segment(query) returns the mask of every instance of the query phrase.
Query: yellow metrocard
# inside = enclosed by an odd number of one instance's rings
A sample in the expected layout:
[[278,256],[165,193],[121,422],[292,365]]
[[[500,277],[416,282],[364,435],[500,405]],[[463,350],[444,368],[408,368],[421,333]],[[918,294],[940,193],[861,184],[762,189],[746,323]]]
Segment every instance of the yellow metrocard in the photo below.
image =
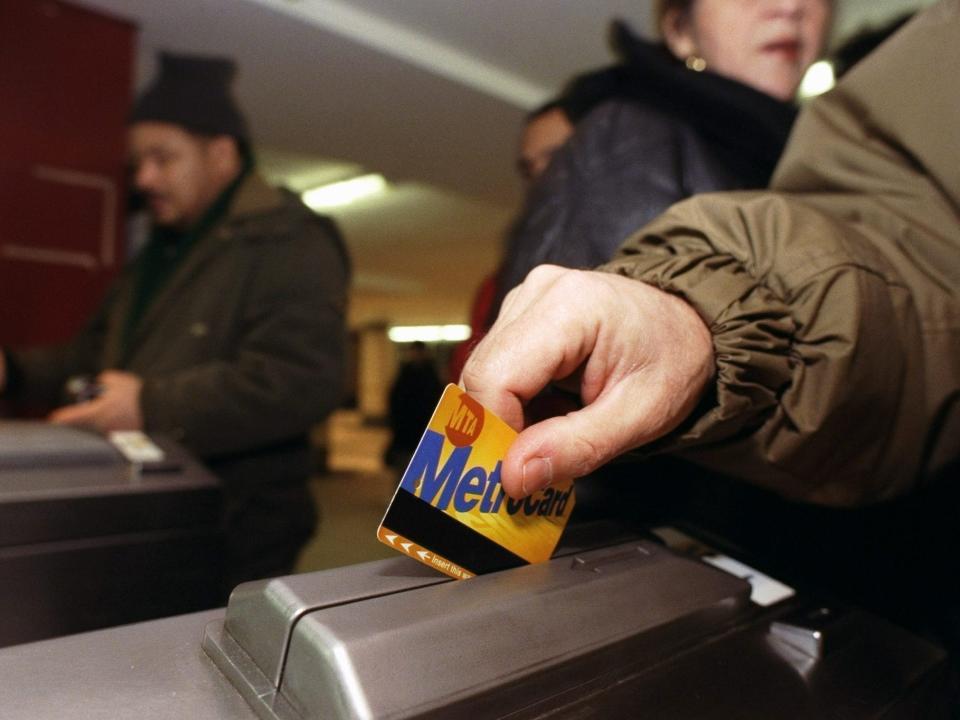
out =
[[572,482],[548,488],[522,500],[514,500],[505,494],[500,483],[501,463],[517,434],[511,427],[455,385],[447,385],[377,531],[378,540],[456,579],[550,559],[575,503]]

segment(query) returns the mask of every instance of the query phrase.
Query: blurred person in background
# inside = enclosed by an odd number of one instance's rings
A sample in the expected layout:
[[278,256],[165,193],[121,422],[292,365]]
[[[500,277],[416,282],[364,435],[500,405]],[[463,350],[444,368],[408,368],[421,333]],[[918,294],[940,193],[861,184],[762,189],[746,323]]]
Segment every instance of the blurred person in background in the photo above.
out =
[[572,137],[554,157],[551,166],[531,192],[525,211],[514,229],[498,281],[499,291],[493,307],[538,264],[551,263],[569,267],[592,267],[609,259],[627,236],[677,201],[702,192],[765,187],[781,154],[796,115],[794,96],[807,67],[820,56],[831,16],[832,0],[659,0],[654,18],[663,41],[653,44],[634,36],[623,23],[613,23],[612,42],[621,61],[618,65],[573,79],[562,96],[565,106],[584,115]]
[[573,121],[561,102],[554,100],[536,109],[527,115],[521,134],[517,154],[517,171],[528,190],[536,182],[546,169],[557,150],[564,145],[573,133]]
[[86,375],[91,383],[80,402],[53,410],[49,421],[99,430],[140,430],[168,435],[186,446],[223,480],[225,496],[225,592],[242,581],[290,572],[302,544],[312,535],[318,516],[307,486],[309,471],[308,430],[337,406],[344,370],[345,316],[349,261],[339,232],[330,219],[313,214],[296,196],[267,186],[254,169],[246,121],[233,100],[230,86],[236,69],[229,59],[161,54],[159,76],[135,102],[130,116],[128,141],[135,186],[146,202],[153,225],[146,246],[115,282],[97,313],[71,343],[61,347],[5,351],[0,358],[0,386],[10,397],[48,408],[60,403],[67,378]]
[[444,387],[437,372],[432,355],[424,341],[414,341],[407,349],[406,356],[389,391],[389,420],[391,432],[391,441],[385,451],[384,461],[388,466],[401,472],[406,468],[432,415]]

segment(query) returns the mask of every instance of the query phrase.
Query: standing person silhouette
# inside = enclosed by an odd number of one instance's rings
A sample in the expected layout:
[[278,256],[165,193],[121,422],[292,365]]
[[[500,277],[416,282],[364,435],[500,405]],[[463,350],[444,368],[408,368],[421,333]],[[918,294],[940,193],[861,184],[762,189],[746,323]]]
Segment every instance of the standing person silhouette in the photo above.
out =
[[440,398],[443,387],[427,345],[421,341],[414,341],[407,349],[407,359],[403,362],[391,387],[389,395],[389,418],[392,435],[384,457],[387,465],[402,472],[410,460]]
[[226,592],[239,582],[290,572],[302,544],[311,536],[318,517],[307,484],[310,469],[308,431],[337,405],[344,371],[345,315],[349,262],[340,234],[331,220],[313,213],[292,194],[269,187],[256,173],[247,125],[230,92],[235,66],[228,59],[161,54],[159,74],[132,106],[128,138],[135,188],[144,195],[153,222],[150,240],[134,262],[125,269],[88,325],[72,342],[60,347],[7,351],[0,366],[0,386],[9,396],[55,406],[68,376],[83,374],[95,379],[96,393],[82,402],[53,410],[49,421],[106,431],[143,430],[170,435],[198,456],[225,483]]

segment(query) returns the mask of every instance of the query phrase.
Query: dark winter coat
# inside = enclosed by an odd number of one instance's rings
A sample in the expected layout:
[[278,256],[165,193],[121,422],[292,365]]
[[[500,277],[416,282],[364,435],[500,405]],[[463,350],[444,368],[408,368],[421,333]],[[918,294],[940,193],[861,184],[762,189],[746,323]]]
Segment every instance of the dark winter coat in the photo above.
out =
[[224,481],[227,504],[226,524],[231,554],[243,556],[268,546],[309,537],[316,519],[305,485],[309,473],[308,430],[338,405],[344,371],[345,317],[349,264],[343,243],[334,223],[309,211],[294,195],[271,188],[253,174],[242,183],[225,218],[197,242],[147,307],[124,353],[120,346],[137,276],[135,264],[122,273],[94,318],[73,342],[63,347],[9,353],[20,393],[51,405],[58,402],[64,381],[70,375],[120,368],[144,379],[140,401],[146,431],[170,435],[198,456]]
[[765,187],[786,142],[795,114],[794,108],[737,82],[707,72],[695,73],[671,56],[665,48],[636,39],[622,26],[617,26],[617,42],[625,64],[575,80],[568,92],[573,96],[589,95],[586,104],[606,95],[613,99],[599,105],[577,123],[575,134],[557,154],[531,194],[524,211],[511,236],[499,284],[499,300],[536,265],[547,263],[576,268],[591,268],[610,259],[624,239],[678,201],[702,192]]

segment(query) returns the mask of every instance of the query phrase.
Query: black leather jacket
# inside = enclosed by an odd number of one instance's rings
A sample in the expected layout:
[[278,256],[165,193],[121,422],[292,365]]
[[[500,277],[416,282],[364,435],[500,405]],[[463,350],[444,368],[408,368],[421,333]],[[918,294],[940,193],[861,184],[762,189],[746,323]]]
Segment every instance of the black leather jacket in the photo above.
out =
[[507,291],[521,282],[534,266],[545,263],[584,268],[593,267],[610,259],[623,240],[673,204],[695,194],[713,191],[765,187],[783,148],[796,113],[794,108],[739,83],[707,72],[695,73],[673,58],[665,48],[635,38],[622,24],[614,26],[615,44],[624,60],[623,64],[575,79],[567,90],[572,95],[588,93],[587,104],[603,96],[610,98],[585,114],[570,141],[560,149],[528,198],[524,211],[513,229],[499,283],[495,312]]

